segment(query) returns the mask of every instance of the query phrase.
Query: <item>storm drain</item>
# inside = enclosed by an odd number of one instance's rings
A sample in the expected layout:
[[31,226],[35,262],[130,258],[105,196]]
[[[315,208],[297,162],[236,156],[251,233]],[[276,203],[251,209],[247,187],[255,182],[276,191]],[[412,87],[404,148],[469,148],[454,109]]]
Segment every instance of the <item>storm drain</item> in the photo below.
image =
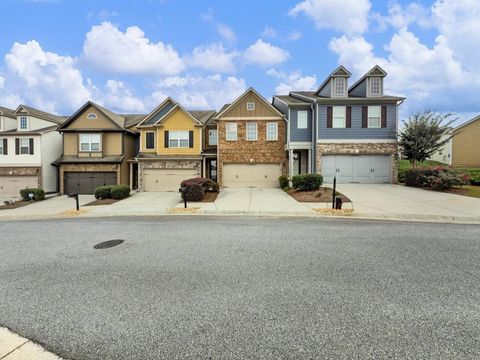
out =
[[99,243],[94,246],[94,249],[105,249],[110,248],[121,244],[125,241],[124,240],[118,239],[113,239],[115,240],[110,240]]

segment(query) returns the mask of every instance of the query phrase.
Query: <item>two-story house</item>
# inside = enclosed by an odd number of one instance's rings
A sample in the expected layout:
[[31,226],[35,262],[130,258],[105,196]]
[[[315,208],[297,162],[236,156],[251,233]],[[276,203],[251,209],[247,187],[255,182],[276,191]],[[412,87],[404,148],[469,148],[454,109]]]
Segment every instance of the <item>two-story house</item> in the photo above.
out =
[[60,192],[66,194],[74,193],[85,194],[92,194],[97,186],[122,184],[135,187],[134,174],[130,172],[131,167],[128,160],[134,157],[137,151],[138,135],[135,131],[135,126],[145,115],[127,115],[117,114],[89,100],[57,129],[63,136],[63,153],[54,163],[59,169]]
[[[139,189],[143,191],[178,191],[181,181],[190,178],[201,176],[206,176],[207,161],[210,171],[216,165],[210,161],[215,158],[214,154],[203,147],[203,130],[216,111],[211,110],[203,111],[188,111],[177,102],[169,97],[142,120],[137,126],[140,132],[140,151],[134,160],[138,165]],[[212,136],[210,143],[214,141]]]
[[284,115],[255,90],[250,88],[233,102],[224,106],[215,117],[218,127],[218,174],[217,178],[220,185],[226,187],[278,187],[278,177],[287,173],[287,162],[285,148],[286,128],[286,121]]
[[56,132],[56,128],[65,121],[65,117],[58,116],[41,111],[21,104],[15,111],[0,107],[0,197],[18,197],[20,189],[29,188],[42,188],[48,193],[58,192],[56,168],[50,164],[62,153],[62,136]]
[[300,173],[321,173],[326,183],[332,183],[335,176],[339,183],[395,183],[397,179],[397,162],[398,146],[397,141],[398,119],[398,107],[405,99],[401,97],[384,95],[384,79],[387,73],[376,65],[349,88],[348,82],[351,74],[345,67],[340,66],[328,76],[316,91],[295,91],[286,96],[274,96],[273,103],[288,118],[287,141],[290,176]]

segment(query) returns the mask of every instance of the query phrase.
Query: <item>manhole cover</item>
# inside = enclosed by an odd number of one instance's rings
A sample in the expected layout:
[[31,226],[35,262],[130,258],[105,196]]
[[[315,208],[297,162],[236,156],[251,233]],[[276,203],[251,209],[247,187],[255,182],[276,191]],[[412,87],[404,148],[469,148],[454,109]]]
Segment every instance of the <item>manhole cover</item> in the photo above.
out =
[[120,239],[116,239],[114,240],[110,240],[99,243],[94,246],[94,249],[103,249],[110,248],[121,244],[125,241]]

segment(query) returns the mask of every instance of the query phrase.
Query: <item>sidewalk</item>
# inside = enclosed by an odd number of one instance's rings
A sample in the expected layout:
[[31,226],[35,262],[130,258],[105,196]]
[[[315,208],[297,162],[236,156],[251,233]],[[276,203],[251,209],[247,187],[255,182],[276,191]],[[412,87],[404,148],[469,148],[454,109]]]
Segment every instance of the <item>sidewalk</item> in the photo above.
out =
[[61,358],[47,351],[43,348],[27,339],[23,338],[7,329],[0,327],[0,360],[61,360]]

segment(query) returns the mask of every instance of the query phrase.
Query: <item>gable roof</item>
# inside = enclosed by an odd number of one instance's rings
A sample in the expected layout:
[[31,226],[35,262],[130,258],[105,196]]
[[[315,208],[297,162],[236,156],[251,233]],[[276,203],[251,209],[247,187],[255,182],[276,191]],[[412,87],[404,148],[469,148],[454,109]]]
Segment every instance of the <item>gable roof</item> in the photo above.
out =
[[0,116],[4,116],[9,117],[13,119],[17,119],[16,118],[14,114],[14,110],[8,108],[2,107],[0,105]]
[[480,115],[477,116],[454,128],[453,131],[454,132],[474,122],[480,120]]
[[373,67],[364,75],[351,86],[348,90],[349,92],[355,88],[363,82],[367,77],[372,76],[376,76],[383,77],[387,76],[387,73],[378,65],[376,65]]
[[341,65],[335,69],[323,82],[314,93],[314,94],[318,94],[328,83],[331,78],[335,76],[347,77],[347,78],[351,76],[351,73],[342,65]]
[[94,107],[100,112],[114,125],[119,129],[123,129],[125,122],[125,118],[119,115],[114,113],[107,109],[91,101],[87,101],[87,102],[63,123],[58,129],[59,130],[65,129],[75,120],[90,106]]
[[[170,114],[177,108],[185,113],[198,125],[203,125],[203,122],[202,122],[190,112],[173,99],[170,97],[168,97],[140,122],[138,123],[137,127],[143,127],[147,126],[158,125],[162,123],[167,117]],[[205,114],[200,115],[205,117]]]
[[206,124],[213,116],[216,112],[213,110],[192,110],[187,112],[191,113],[190,114],[203,124]]
[[48,113],[25,105],[19,105],[17,109],[13,113],[16,117],[23,109],[28,115],[32,116],[48,121],[58,124],[63,124],[66,120],[69,117],[65,116],[60,116]]
[[280,117],[284,118],[284,114],[283,114],[277,109],[259,93],[252,87],[251,87],[245,91],[242,95],[238,97],[235,101],[230,104],[225,104],[219,112],[215,115],[215,119],[219,118],[225,113],[231,109],[245,97],[249,94],[252,93],[256,95],[263,103]]

